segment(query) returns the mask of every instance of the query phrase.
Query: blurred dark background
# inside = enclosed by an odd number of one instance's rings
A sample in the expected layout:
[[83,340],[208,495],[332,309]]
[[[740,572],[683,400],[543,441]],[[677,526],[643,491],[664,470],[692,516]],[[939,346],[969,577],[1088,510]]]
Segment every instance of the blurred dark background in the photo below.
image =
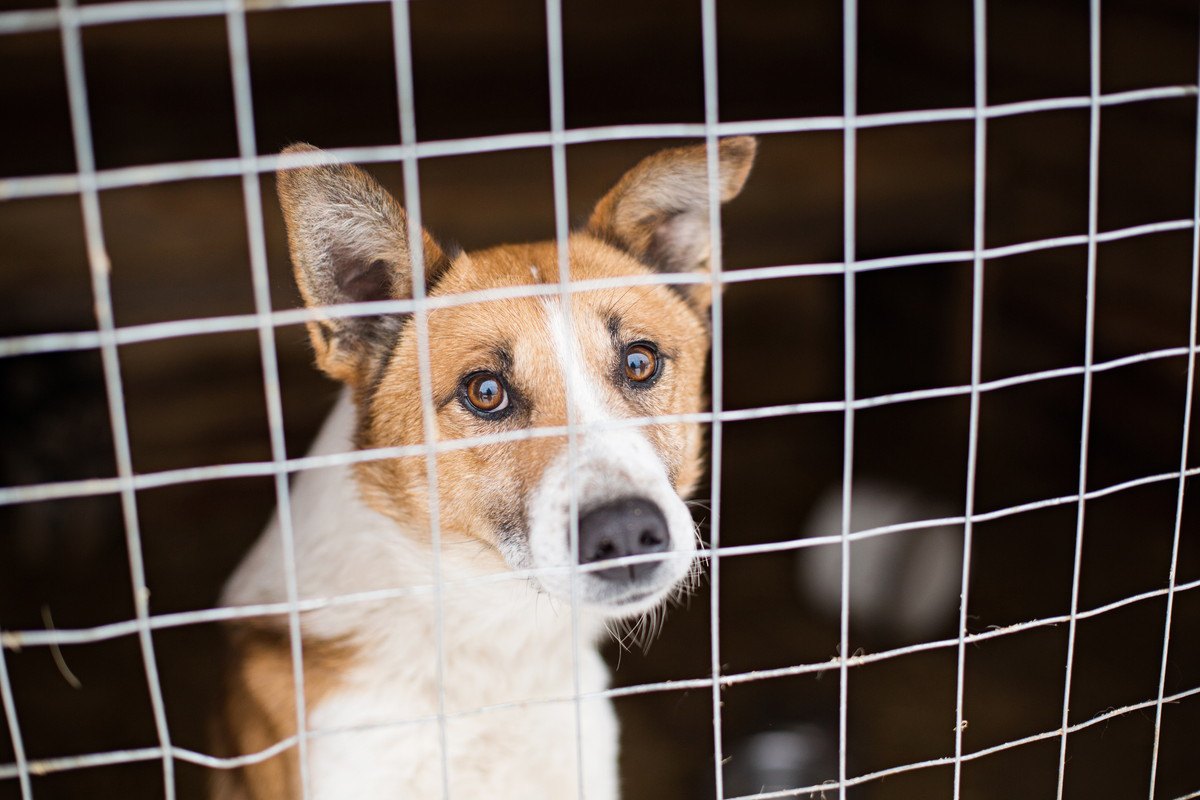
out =
[[[85,27],[82,40],[98,168],[237,156],[230,71],[223,16]],[[389,4],[250,12],[248,25],[258,151],[269,154],[298,139],[329,147],[397,143],[399,132]],[[118,326],[253,312],[245,212],[238,178],[171,182],[101,193]],[[415,0],[411,5],[418,136],[429,140],[548,129],[550,108],[542,0]],[[254,332],[174,338],[120,348],[135,471],[270,459],[259,350]],[[567,126],[704,120],[699,2],[567,0],[563,11]],[[119,499],[104,496],[0,507],[0,628],[23,629],[87,627],[133,616]],[[872,128],[858,133],[857,244],[859,259],[970,249],[973,219],[973,124],[969,121]],[[735,283],[725,293],[724,395],[729,409],[843,397],[842,276]],[[741,121],[842,113],[841,4],[835,0],[726,0],[718,8],[721,119]],[[720,543],[739,546],[838,532],[826,512],[842,476],[842,415],[828,412],[725,424]],[[952,262],[861,273],[856,281],[857,393],[862,397],[970,383],[972,267]],[[0,359],[0,486],[115,475],[99,353],[83,351]],[[71,688],[44,647],[5,651],[28,755],[37,759],[156,743],[137,638],[128,637],[62,650],[82,689]],[[842,134],[837,131],[761,136],[759,162],[744,194],[723,213],[727,270],[842,259]],[[963,513],[970,399],[962,395],[860,410],[855,433],[856,527]],[[724,558],[721,573],[721,659],[726,673],[829,661],[838,652],[839,626],[823,588],[839,572],[836,546]],[[189,483],[137,495],[153,614],[207,608],[270,514],[275,492],[268,478]],[[1089,111],[1080,108],[1000,118],[988,123],[986,242],[990,247],[1087,232]],[[858,113],[970,106],[974,102],[971,4],[965,0],[860,1]],[[987,262],[981,368],[985,381],[1084,363],[1087,247],[1070,245]],[[976,508],[982,512],[1077,492],[1083,377],[1074,375],[988,391],[981,400]],[[774,753],[784,786],[836,778],[837,671],[739,684],[723,693],[727,795],[773,786],[762,771]],[[87,329],[95,325],[77,196],[0,201],[0,336]],[[1101,120],[1098,226],[1106,231],[1193,215],[1195,96],[1104,107]],[[906,532],[874,546],[856,546],[851,649],[868,653],[956,635],[961,529]],[[852,668],[849,681],[849,766],[851,775],[954,754],[956,648],[947,647]],[[420,197],[426,227],[465,248],[553,235],[551,164],[548,148],[423,160]],[[976,631],[1069,612],[1077,506],[1068,502],[975,525],[968,630]],[[1192,233],[1188,228],[1100,244],[1096,261],[1096,361],[1188,344]],[[1094,375],[1088,476],[1090,490],[1178,469],[1188,364],[1182,355],[1131,364]],[[964,750],[970,752],[1059,727],[1068,631],[1062,624],[987,640],[967,648]],[[988,8],[988,97],[991,104],[1089,93],[1087,3],[1004,0]],[[1088,502],[1078,607],[1085,610],[1167,585],[1179,483],[1165,479]],[[75,170],[58,33],[0,35],[0,178]],[[707,690],[621,698],[626,798],[713,797],[712,702]],[[1167,598],[1159,596],[1078,623],[1071,723],[1156,696]],[[1102,91],[1196,84],[1198,9],[1192,0],[1103,0]],[[1065,788],[1068,798],[1145,797],[1155,717],[1151,706],[1070,736]],[[208,624],[164,630],[154,636],[174,743],[205,751],[205,718],[214,703],[221,635]],[[649,654],[609,650],[618,686],[709,674],[708,586],[672,614]],[[1055,737],[966,763],[964,798],[1054,798],[1059,742]],[[337,391],[314,370],[302,327],[276,329],[289,454],[303,455]],[[1164,708],[1157,797],[1200,791],[1200,697]],[[630,141],[569,147],[570,210],[577,221],[625,168],[667,142]],[[36,798],[161,796],[158,762],[35,776]],[[1200,686],[1200,591],[1176,595],[1166,694]],[[952,768],[944,765],[867,783],[847,792],[855,798],[950,798]],[[296,307],[272,176],[262,179],[274,307]],[[1200,508],[1194,488],[1184,510],[1178,582],[1200,579]],[[204,770],[178,764],[180,798],[201,798]],[[399,196],[398,164],[370,167]],[[0,764],[14,760],[7,729],[0,731]],[[0,782],[0,799],[19,796],[14,780]],[[1189,466],[1200,464],[1200,436],[1192,436]]]

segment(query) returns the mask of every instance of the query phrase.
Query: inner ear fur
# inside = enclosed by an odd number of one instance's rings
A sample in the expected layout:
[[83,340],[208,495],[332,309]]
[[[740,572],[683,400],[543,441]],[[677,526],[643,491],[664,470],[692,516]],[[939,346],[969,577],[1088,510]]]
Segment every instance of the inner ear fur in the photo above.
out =
[[[338,163],[280,169],[277,174],[277,189],[284,216],[296,282],[306,305],[312,308],[335,304],[411,298],[413,271],[406,213],[396,200],[368,174],[353,165]],[[363,381],[381,345],[391,341],[401,322],[399,315],[327,318],[307,323],[318,365],[331,376],[356,386]],[[434,239],[422,230],[426,284],[430,287],[449,263]],[[292,144],[282,154],[325,154],[309,144]]]
[[[709,186],[706,145],[697,145],[664,150],[646,158],[629,171],[597,204],[588,222],[588,231],[621,247],[645,263],[663,272],[695,272],[709,269],[711,234],[709,227]],[[739,195],[751,169],[758,144],[752,136],[725,138],[718,145],[718,187],[722,204]],[[691,292],[694,301],[707,307],[708,287],[694,286]]]

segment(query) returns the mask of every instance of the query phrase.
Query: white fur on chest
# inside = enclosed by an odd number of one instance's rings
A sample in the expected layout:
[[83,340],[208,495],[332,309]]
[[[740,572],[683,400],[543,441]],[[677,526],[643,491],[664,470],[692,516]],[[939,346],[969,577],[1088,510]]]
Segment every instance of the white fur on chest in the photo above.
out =
[[[461,584],[463,579],[507,572],[502,560],[479,544],[446,543],[440,560],[443,585],[441,606],[442,664],[437,655],[438,615],[431,548],[361,502],[350,467],[304,471],[292,485],[297,587],[302,600],[409,587],[413,592],[388,599],[332,605],[302,615],[304,638],[350,642],[356,655],[333,689],[308,710],[310,774],[317,799],[440,798],[443,792],[443,755],[438,721],[440,670],[444,701],[446,782],[453,798],[575,798],[580,781],[577,752],[585,753],[582,782],[589,800],[616,798],[617,726],[610,702],[596,699],[575,703],[576,677],[582,694],[605,689],[608,669],[594,649],[603,624],[588,612],[579,613],[578,654],[572,653],[572,610],[538,592],[525,581],[516,579]],[[232,606],[286,600],[280,530],[276,518],[225,588],[224,602]],[[354,419],[351,402],[343,395],[313,448],[314,455],[349,451]]]

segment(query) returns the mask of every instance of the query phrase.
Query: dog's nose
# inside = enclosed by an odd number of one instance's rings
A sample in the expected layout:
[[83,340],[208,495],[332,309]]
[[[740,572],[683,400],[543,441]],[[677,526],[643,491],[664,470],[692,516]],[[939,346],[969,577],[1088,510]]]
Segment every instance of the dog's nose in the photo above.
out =
[[[608,502],[587,511],[579,518],[579,564],[587,564],[627,556],[664,552],[668,546],[669,534],[665,516],[656,504],[644,498],[630,497]],[[605,580],[634,583],[644,579],[658,569],[659,562],[647,562],[626,565],[598,571],[594,574]]]

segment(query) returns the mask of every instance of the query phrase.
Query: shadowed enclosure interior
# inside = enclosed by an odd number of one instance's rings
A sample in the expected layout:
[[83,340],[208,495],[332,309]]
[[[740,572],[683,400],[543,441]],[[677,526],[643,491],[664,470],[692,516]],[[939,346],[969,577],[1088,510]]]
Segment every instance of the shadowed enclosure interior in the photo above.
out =
[[[625,798],[1183,798],[1200,796],[1200,505],[1200,437],[1189,435],[1196,399],[1197,8],[1190,1],[670,0],[532,0],[53,2],[0,0],[0,700],[0,798],[203,797],[207,772],[225,766],[206,741],[223,659],[219,589],[264,525],[338,391],[313,368],[274,193],[275,152],[307,140],[362,164],[445,241],[467,248],[556,237],[640,157],[672,144],[756,133],[760,156],[742,197],[722,209],[712,367],[712,472],[698,498],[709,576],[647,651],[607,644],[621,733]],[[867,520],[872,497],[891,513]]]

